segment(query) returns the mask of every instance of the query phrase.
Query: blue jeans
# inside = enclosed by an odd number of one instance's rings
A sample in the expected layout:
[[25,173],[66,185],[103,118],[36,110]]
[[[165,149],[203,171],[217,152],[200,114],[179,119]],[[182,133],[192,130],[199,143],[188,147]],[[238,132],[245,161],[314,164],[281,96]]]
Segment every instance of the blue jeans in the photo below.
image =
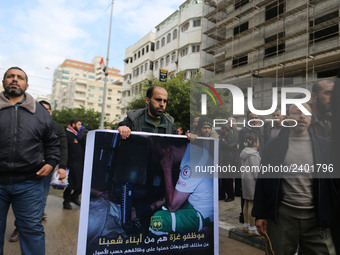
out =
[[20,239],[20,246],[22,255],[45,255],[45,235],[43,226],[41,222],[44,207],[43,209],[44,200],[43,202],[44,188],[43,181],[40,179],[36,179],[32,180],[27,180],[18,184],[4,185],[0,184],[0,255],[3,255],[4,238],[6,226],[7,215],[10,204],[12,204],[12,208],[16,219],[15,224],[19,231]]
[[46,206],[46,203],[50,188],[50,184],[54,170],[52,170],[50,174],[48,176],[44,177],[42,181],[43,181],[44,185],[44,197],[43,212],[43,214]]

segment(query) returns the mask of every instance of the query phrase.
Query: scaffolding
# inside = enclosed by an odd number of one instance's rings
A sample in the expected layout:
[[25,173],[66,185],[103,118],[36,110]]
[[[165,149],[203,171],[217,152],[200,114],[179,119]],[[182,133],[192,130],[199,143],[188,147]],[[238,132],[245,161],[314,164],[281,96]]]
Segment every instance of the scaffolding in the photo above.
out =
[[279,78],[299,76],[306,79],[306,84],[324,73],[332,74],[331,70],[340,69],[340,50],[339,27],[340,17],[339,13],[340,7],[340,1],[335,0],[213,0],[206,0],[207,11],[204,16],[207,22],[203,33],[207,39],[202,50],[214,57],[203,62],[203,68],[210,72],[220,80],[227,80],[245,77],[268,77],[275,78],[279,84]]

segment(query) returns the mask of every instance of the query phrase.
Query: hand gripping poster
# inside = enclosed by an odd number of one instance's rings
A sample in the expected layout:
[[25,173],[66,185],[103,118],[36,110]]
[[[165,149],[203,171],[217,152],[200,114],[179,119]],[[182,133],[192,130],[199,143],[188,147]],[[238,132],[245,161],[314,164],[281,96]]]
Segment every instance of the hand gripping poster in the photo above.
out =
[[217,189],[217,179],[205,170],[210,167],[217,164],[217,139],[204,138],[189,142],[186,136],[172,135],[162,135],[139,132],[133,132],[128,139],[123,140],[117,131],[105,130],[97,130],[88,133],[84,174],[82,200],[79,229],[77,255],[124,254],[180,254],[211,255],[218,254],[218,216]]

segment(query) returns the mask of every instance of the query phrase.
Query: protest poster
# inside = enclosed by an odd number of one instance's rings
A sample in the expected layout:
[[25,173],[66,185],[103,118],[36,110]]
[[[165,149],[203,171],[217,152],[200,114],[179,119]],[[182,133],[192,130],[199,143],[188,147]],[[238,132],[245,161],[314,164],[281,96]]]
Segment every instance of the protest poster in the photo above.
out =
[[[98,130],[88,132],[86,151],[82,198],[82,205],[80,215],[77,255],[122,254],[203,254],[218,254],[218,221],[217,180],[211,174],[204,171],[197,173],[194,169],[203,169],[217,162],[217,139],[207,138],[198,139],[190,144],[186,136],[172,135],[163,135],[140,132],[133,132],[128,139],[123,140],[117,131],[107,130]],[[172,184],[185,195],[184,200],[179,208],[169,209],[166,199],[166,184],[171,180]],[[170,177],[164,173],[170,168]]]

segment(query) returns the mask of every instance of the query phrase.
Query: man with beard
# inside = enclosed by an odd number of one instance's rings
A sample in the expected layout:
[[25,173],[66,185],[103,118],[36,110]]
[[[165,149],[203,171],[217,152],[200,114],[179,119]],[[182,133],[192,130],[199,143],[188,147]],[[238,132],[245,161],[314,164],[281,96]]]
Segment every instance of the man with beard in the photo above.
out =
[[132,131],[141,131],[154,133],[173,134],[177,134],[176,128],[173,124],[174,120],[171,116],[164,114],[167,105],[168,99],[168,93],[163,87],[159,86],[152,86],[147,90],[146,99],[147,108],[128,111],[127,116],[123,121],[119,123],[118,131],[119,131],[122,138],[124,139],[128,138]]
[[28,87],[28,79],[26,74],[20,67],[11,67],[4,73],[3,82],[4,91],[0,95],[0,145],[1,143],[0,153],[0,254],[3,254],[4,238],[8,210],[11,204],[16,219],[15,223],[20,235],[20,246],[22,254],[45,255],[45,236],[43,226],[41,222],[44,206],[44,184],[43,180],[53,169],[59,161],[59,141],[54,131],[52,118],[43,106],[34,101],[33,97],[25,92]]
[[265,124],[263,132],[264,144],[265,144],[271,139],[279,135],[282,129],[282,125],[281,124],[285,117],[284,115],[281,115],[281,111],[278,107],[273,113],[272,115],[273,123],[271,122]]
[[[73,209],[70,203],[71,202],[79,206],[80,206],[79,195],[81,194],[82,186],[83,173],[84,157],[84,151],[78,136],[78,134],[82,125],[79,119],[74,118],[71,121],[66,130],[66,134],[68,147],[68,158],[67,167],[69,170],[69,183],[68,187],[64,190],[63,197],[64,197],[63,208],[69,210]],[[71,193],[73,189],[73,193]]]
[[[330,166],[330,145],[329,141],[308,131],[311,121],[311,116],[302,112],[296,105],[289,106],[288,119],[295,120],[296,126],[290,127],[289,132],[274,138],[265,146],[261,163],[262,167],[285,167],[286,170],[276,173],[279,178],[271,179],[265,178],[257,179],[252,214],[256,219],[256,224],[259,235],[267,235],[271,241],[273,250],[276,255],[294,254],[299,246],[303,254],[335,254],[334,246],[329,228],[332,223],[332,215],[334,208],[334,202],[337,198],[334,179],[326,178],[321,178],[317,169],[311,170],[319,164]],[[311,108],[306,103],[302,105],[311,113]]]
[[325,137],[329,139],[332,137],[331,130],[331,103],[332,91],[334,86],[334,82],[330,80],[325,79],[319,81],[313,85],[312,90],[311,96],[312,102],[311,106],[313,115],[312,116],[312,120],[310,128],[311,132],[317,135]]

